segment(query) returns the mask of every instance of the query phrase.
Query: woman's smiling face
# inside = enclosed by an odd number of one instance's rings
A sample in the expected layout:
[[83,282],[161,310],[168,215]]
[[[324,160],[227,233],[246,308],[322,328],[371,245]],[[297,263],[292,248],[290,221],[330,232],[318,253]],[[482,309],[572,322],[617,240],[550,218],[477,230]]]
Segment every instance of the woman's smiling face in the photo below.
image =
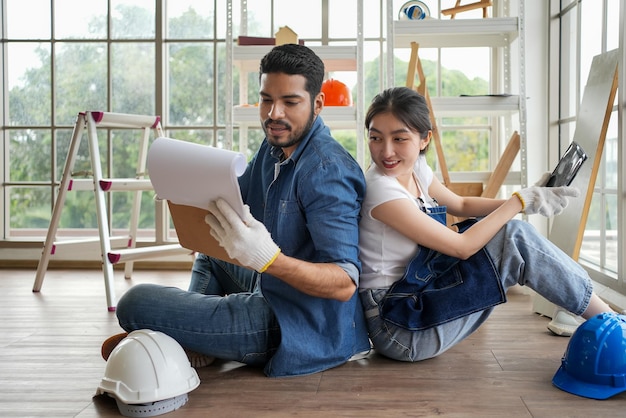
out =
[[406,125],[389,112],[384,112],[378,114],[372,118],[368,128],[369,148],[372,160],[386,175],[393,177],[403,176],[412,173],[413,167],[421,152],[427,145],[429,141],[429,135],[426,139],[422,139],[420,133],[409,129]]

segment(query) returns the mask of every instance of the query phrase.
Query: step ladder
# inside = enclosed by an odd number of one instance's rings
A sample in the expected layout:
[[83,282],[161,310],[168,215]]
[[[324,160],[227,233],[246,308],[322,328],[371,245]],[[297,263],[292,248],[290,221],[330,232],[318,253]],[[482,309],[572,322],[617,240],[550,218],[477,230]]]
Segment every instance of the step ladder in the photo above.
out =
[[[154,190],[151,183],[145,175],[147,153],[151,131],[155,133],[155,138],[163,135],[159,117],[95,111],[86,111],[78,114],[73,131],[61,182],[34,282],[33,292],[39,292],[51,258],[61,246],[79,245],[84,246],[89,243],[99,243],[101,253],[108,310],[115,311],[116,305],[113,265],[125,262],[124,274],[127,279],[131,277],[134,261],[143,259],[180,254],[193,254],[190,250],[181,247],[179,243],[168,239],[169,218],[167,214],[167,205],[162,201],[155,198],[156,212],[155,239],[154,245],[137,248],[136,244],[142,192]],[[135,178],[103,178],[98,138],[97,133],[98,129],[136,129],[141,131]],[[57,240],[57,231],[68,191],[93,190],[95,197],[97,219],[99,234],[98,238],[93,238],[66,240]],[[111,236],[105,195],[114,191],[134,192],[129,222],[128,236]],[[92,173],[75,173],[74,169],[79,147],[86,128]],[[86,175],[92,178],[74,178],[79,175]]]

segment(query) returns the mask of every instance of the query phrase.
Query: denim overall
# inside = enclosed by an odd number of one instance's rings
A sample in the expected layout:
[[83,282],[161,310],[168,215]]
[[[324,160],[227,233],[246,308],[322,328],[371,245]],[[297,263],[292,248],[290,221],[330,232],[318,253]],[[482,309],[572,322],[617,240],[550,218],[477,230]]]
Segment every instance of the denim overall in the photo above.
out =
[[[466,261],[420,246],[418,252],[408,265],[402,278],[392,285],[379,305],[380,315],[382,319],[399,327],[414,331],[427,329],[491,307],[506,302],[505,291],[496,268],[484,247]],[[423,211],[446,226],[446,206],[436,206],[427,208],[421,205]],[[474,219],[469,219],[456,224],[460,234],[478,221]]]

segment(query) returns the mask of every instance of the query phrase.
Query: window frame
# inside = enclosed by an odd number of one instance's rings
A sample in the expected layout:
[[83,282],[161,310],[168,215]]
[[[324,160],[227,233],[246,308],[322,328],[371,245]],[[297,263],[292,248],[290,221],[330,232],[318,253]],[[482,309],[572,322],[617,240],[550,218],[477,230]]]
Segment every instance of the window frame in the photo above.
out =
[[[600,45],[594,45],[595,51],[592,55],[608,51],[607,28],[610,19],[617,16],[609,16],[608,0],[603,0],[599,5],[597,1],[584,0],[568,3],[552,0],[551,4],[550,59],[550,67],[559,70],[550,72],[551,91],[557,94],[558,99],[551,101],[550,108],[549,152],[551,161],[555,162],[571,141],[574,134],[576,119],[588,73],[589,56],[585,56],[582,50],[588,44],[584,38],[584,27],[591,24],[591,16],[584,13],[585,7],[595,7],[601,14],[602,27]],[[586,229],[580,254],[579,261],[591,276],[596,285],[596,292],[618,306],[624,306],[626,287],[625,277],[626,265],[624,258],[616,256],[624,253],[626,230],[626,198],[622,192],[626,183],[623,162],[626,158],[626,148],[622,145],[626,132],[626,116],[622,105],[614,104],[610,123],[618,128],[608,131],[601,165],[595,185],[593,201],[601,210],[606,208],[607,197],[617,201],[617,235],[614,241],[608,239],[607,224],[602,216],[599,231]],[[626,75],[624,64],[624,47],[625,43],[624,20],[624,5],[620,2],[619,25],[619,47],[622,52],[618,75],[619,81],[616,103],[622,104],[626,98],[624,79]],[[617,162],[617,188],[607,187],[606,183],[605,168],[607,154],[612,148],[616,148]],[[598,235],[598,257],[591,256],[591,240],[593,235]],[[607,264],[607,257],[612,257],[613,253],[617,259],[611,264]],[[616,248],[610,248],[606,243],[614,243]],[[613,134],[617,134],[617,138],[608,137]],[[559,231],[550,231],[553,235]]]

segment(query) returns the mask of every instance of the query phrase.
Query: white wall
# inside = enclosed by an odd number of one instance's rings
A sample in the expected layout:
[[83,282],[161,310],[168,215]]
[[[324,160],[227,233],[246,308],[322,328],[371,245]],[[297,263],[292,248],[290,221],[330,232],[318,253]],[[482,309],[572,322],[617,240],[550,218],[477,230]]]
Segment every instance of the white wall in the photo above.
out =
[[[528,185],[534,184],[543,173],[550,170],[550,164],[548,157],[549,116],[548,107],[549,43],[549,2],[542,0],[525,0],[525,63],[527,107],[527,155]],[[548,222],[546,218],[539,216],[531,216],[527,219],[547,237],[548,231]]]

